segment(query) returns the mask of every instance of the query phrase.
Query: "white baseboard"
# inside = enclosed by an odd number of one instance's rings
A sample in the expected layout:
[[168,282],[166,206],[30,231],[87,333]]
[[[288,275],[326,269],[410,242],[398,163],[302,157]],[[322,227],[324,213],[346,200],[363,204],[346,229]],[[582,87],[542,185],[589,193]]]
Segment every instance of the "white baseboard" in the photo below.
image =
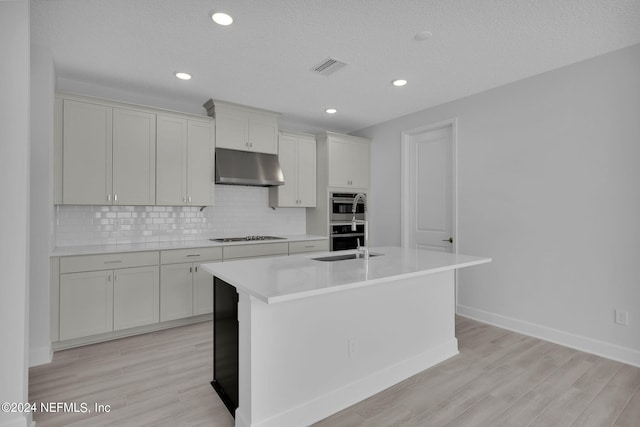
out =
[[617,361],[634,366],[640,367],[640,351],[587,337],[563,331],[505,316],[462,305],[458,304],[456,307],[457,314],[478,321],[561,345]]
[[29,367],[32,367],[50,363],[52,361],[53,353],[51,343],[50,345],[45,346],[30,348],[29,353]]
[[100,334],[54,342],[51,344],[54,351],[62,350],[111,340],[153,332],[160,330],[172,328],[207,321],[213,320],[213,313],[200,315],[174,320],[161,322],[147,325]]
[[459,353],[457,339],[452,340],[419,355],[403,361],[348,384],[327,394],[319,396],[298,406],[266,419],[257,421],[249,424],[246,417],[236,411],[236,425],[251,427],[281,427],[310,425],[392,386]]

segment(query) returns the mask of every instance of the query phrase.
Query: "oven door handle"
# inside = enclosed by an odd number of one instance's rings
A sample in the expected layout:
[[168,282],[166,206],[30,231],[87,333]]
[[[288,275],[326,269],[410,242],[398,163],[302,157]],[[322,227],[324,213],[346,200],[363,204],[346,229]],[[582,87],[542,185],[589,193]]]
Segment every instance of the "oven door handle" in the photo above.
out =
[[[333,198],[331,199],[332,203],[346,203],[351,204],[353,203],[353,199],[347,198]],[[361,199],[356,202],[359,204],[363,204],[365,202]]]

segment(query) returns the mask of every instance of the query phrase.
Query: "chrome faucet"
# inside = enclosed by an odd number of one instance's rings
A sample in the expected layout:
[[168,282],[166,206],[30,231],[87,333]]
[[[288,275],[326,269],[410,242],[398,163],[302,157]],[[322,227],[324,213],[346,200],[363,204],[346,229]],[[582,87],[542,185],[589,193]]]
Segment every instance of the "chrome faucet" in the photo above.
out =
[[363,255],[364,259],[369,260],[368,238],[368,220],[357,220],[356,217],[357,204],[360,199],[364,200],[363,201],[364,205],[365,219],[366,217],[366,195],[363,193],[358,193],[354,198],[352,208],[352,212],[351,231],[357,231],[357,224],[364,224],[364,246],[360,246],[360,242],[358,238],[358,246],[357,248],[359,255]]

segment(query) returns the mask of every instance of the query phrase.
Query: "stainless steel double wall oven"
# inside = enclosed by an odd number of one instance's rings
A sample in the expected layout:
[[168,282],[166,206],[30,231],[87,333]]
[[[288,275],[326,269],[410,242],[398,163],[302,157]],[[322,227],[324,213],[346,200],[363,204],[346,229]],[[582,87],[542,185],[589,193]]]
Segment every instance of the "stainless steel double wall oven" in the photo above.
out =
[[[336,251],[354,249],[358,247],[358,239],[360,244],[364,244],[364,225],[357,225],[357,231],[352,231],[351,226],[353,202],[357,193],[342,193],[332,192],[329,196],[330,222],[329,220],[330,234],[330,251]],[[356,206],[356,219],[364,220],[366,214],[364,201],[360,200]]]

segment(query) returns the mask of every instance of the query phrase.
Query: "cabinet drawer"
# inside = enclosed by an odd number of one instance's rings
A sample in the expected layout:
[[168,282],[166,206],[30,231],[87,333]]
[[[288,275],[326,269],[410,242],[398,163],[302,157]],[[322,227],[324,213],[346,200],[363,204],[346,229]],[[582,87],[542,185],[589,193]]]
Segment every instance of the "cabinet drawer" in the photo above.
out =
[[289,242],[289,254],[308,252],[320,252],[329,251],[329,244],[328,240],[318,240],[314,241],[307,241]]
[[60,272],[65,273],[111,269],[157,265],[159,261],[159,253],[156,251],[144,252],[122,253],[62,257],[60,259]]
[[224,260],[240,258],[257,257],[275,255],[288,255],[289,244],[285,242],[280,242],[278,243],[252,244],[246,245],[228,246],[223,248],[223,258]]
[[206,248],[181,249],[161,251],[160,260],[161,258],[161,264],[168,264],[189,262],[206,261],[222,259],[222,247],[208,247]]

